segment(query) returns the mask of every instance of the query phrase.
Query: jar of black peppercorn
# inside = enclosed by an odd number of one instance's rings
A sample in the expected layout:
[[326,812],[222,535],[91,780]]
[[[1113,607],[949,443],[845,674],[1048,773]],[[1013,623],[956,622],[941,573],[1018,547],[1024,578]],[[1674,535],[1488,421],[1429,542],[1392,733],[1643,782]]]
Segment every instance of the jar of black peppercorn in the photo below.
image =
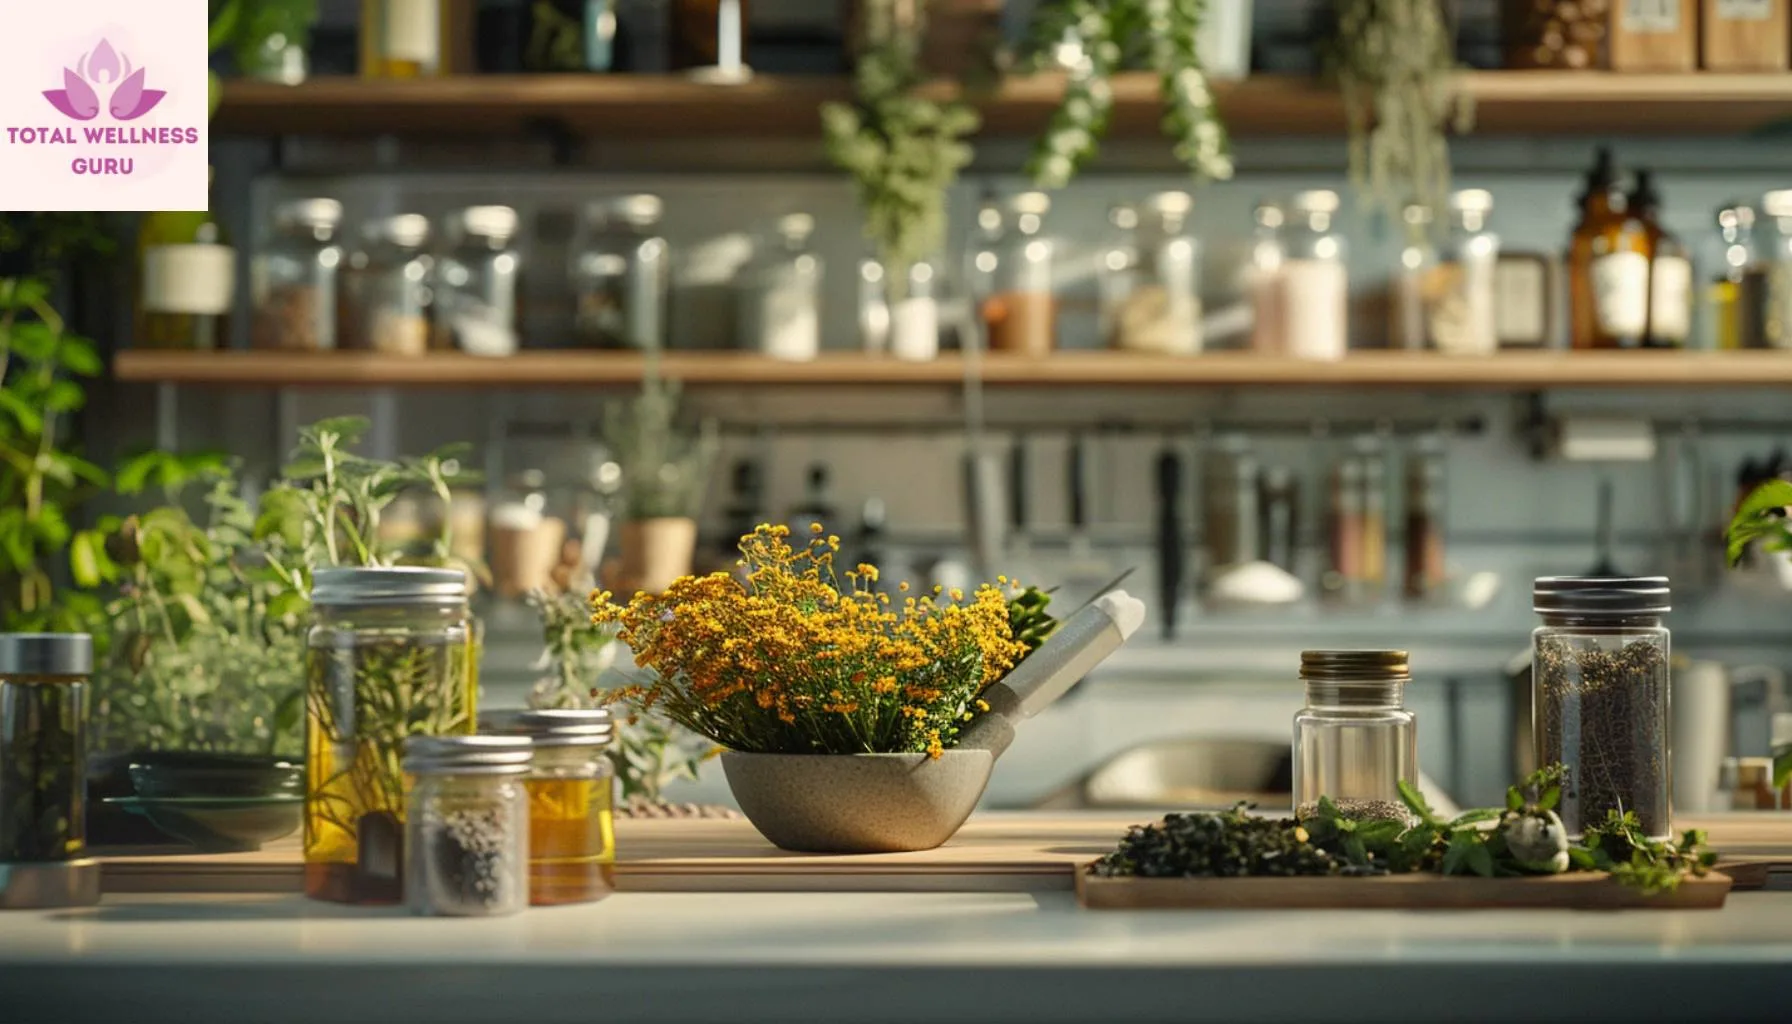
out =
[[1533,729],[1539,765],[1562,764],[1566,770],[1558,812],[1571,837],[1617,813],[1633,812],[1648,836],[1664,838],[1670,834],[1669,707],[1669,634],[1661,619],[1670,609],[1669,581],[1664,577],[1552,577],[1534,581],[1534,608],[1543,622],[1533,633]]
[[529,802],[524,783],[533,759],[533,744],[527,737],[482,735],[460,736],[415,736],[406,739],[403,770],[414,779],[407,801],[406,866],[404,876],[405,903],[415,914],[447,916],[492,916],[517,913],[529,905]]
[[85,855],[86,682],[93,665],[91,638],[84,634],[0,634],[0,909],[89,905],[99,901],[99,862]]
[[1306,706],[1294,717],[1293,794],[1297,818],[1313,815],[1322,797],[1330,800],[1345,816],[1358,819],[1410,818],[1398,788],[1401,781],[1415,787],[1419,781],[1415,714],[1404,707],[1403,694],[1410,677],[1408,653],[1395,650],[1303,651],[1300,674],[1306,690]]

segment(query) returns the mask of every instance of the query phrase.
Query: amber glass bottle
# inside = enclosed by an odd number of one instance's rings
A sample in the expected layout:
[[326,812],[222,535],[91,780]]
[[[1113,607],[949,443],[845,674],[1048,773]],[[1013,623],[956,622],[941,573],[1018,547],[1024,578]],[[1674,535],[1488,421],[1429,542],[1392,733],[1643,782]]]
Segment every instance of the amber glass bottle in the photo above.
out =
[[1569,266],[1572,347],[1579,349],[1638,347],[1647,328],[1648,290],[1648,243],[1639,223],[1626,216],[1627,204],[1610,150],[1601,147],[1580,198],[1581,218],[1570,239]]
[[1649,171],[1638,171],[1635,189],[1629,198],[1629,206],[1643,230],[1649,252],[1648,316],[1643,345],[1654,348],[1680,348],[1686,346],[1691,330],[1693,295],[1693,266],[1685,248],[1660,220],[1661,196]]

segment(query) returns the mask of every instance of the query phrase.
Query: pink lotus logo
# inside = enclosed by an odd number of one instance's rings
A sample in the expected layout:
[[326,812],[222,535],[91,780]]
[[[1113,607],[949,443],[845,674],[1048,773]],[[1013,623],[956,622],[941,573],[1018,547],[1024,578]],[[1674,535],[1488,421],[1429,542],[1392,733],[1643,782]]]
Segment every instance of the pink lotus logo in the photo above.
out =
[[165,91],[145,88],[145,68],[132,68],[129,57],[118,52],[103,38],[94,50],[83,56],[73,69],[64,68],[64,88],[42,93],[55,109],[74,120],[87,121],[98,117],[102,105],[95,84],[112,88],[107,106],[112,117],[121,121],[135,120],[150,112],[166,95]]

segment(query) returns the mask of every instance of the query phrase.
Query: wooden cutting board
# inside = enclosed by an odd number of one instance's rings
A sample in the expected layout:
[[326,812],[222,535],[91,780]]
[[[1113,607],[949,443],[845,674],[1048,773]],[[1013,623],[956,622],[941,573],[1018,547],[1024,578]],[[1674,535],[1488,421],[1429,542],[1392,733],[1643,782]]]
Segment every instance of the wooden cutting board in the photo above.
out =
[[[1075,886],[1076,868],[1111,850],[1129,826],[1161,817],[1148,811],[1085,813],[993,813],[976,815],[946,846],[927,852],[846,856],[789,853],[771,846],[744,820],[619,820],[616,883],[621,891],[1069,891]],[[181,854],[104,856],[103,885],[106,892],[296,892],[302,889],[302,862],[296,836],[251,853],[216,855]],[[1679,827],[1707,829],[1720,856],[1720,867],[1740,889],[1763,887],[1777,870],[1792,880],[1792,815],[1761,813],[1715,816],[1678,822]]]
[[1190,879],[1101,878],[1080,870],[1075,878],[1078,900],[1085,907],[1101,910],[1190,909],[1260,910],[1265,909],[1640,909],[1673,910],[1722,908],[1732,880],[1720,873],[1683,880],[1674,892],[1646,896],[1603,875],[1571,874],[1533,878],[1493,879],[1415,874],[1365,878],[1325,877]]

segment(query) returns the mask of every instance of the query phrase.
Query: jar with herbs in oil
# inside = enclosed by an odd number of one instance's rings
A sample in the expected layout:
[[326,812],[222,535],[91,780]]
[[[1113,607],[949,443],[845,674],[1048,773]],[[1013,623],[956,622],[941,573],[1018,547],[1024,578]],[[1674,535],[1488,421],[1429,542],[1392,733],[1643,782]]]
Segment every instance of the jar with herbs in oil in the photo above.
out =
[[605,751],[613,737],[612,717],[607,709],[501,710],[486,713],[480,717],[481,732],[528,737],[533,743],[534,759],[525,782],[529,804],[529,865],[531,905],[553,905],[598,901],[613,891],[615,778]]
[[304,837],[305,891],[312,898],[351,903],[398,903],[403,895],[405,780],[402,761],[405,740],[414,735],[451,736],[474,732],[480,630],[468,607],[469,585],[461,570],[409,567],[364,567],[319,569],[313,581],[313,621],[307,649],[306,799]]

